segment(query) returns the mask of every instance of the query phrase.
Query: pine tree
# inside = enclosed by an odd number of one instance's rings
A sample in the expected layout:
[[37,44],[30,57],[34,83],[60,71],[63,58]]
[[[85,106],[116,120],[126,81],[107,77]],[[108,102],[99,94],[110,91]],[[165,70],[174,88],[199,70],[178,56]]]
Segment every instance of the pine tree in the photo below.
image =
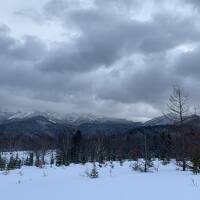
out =
[[97,170],[95,162],[93,163],[93,167],[89,175],[91,179],[92,178],[98,178],[99,177],[98,170]]
[[19,157],[17,152],[17,154],[15,160],[15,168],[20,169],[21,167],[21,159]]
[[24,165],[29,166],[33,166],[34,164],[34,155],[31,151],[31,153],[29,153],[29,157],[28,155],[25,161]]
[[64,155],[63,157],[63,152],[61,151],[56,151],[56,166],[60,166],[64,164],[64,158],[63,160]]
[[7,166],[7,170],[11,170],[16,168],[15,164],[15,160],[12,154],[9,161],[9,162]]
[[32,151],[29,155],[29,166],[33,166],[34,164],[34,155]]
[[2,156],[0,153],[0,169],[1,171],[5,170],[6,166],[6,161]]
[[192,166],[191,169],[192,167],[192,172],[195,174],[200,173],[200,157],[196,155],[192,158],[191,163],[192,161]]
[[50,162],[51,168],[54,164],[54,158],[53,153],[51,155]]
[[24,163],[25,166],[29,166],[30,160],[29,162],[29,157],[27,156]]

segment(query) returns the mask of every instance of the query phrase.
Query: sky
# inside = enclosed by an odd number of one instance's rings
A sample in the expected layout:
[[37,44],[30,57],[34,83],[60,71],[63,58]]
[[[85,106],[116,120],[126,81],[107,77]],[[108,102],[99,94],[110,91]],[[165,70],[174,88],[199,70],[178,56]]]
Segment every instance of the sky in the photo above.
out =
[[173,86],[178,84],[188,92],[191,105],[198,107],[200,98],[200,65],[200,0],[170,0],[166,1],[154,0],[43,0],[8,0],[1,3],[0,12],[0,108],[11,110],[34,110],[49,111],[61,113],[90,113],[103,116],[129,119],[136,121],[144,121],[162,114],[164,110]]

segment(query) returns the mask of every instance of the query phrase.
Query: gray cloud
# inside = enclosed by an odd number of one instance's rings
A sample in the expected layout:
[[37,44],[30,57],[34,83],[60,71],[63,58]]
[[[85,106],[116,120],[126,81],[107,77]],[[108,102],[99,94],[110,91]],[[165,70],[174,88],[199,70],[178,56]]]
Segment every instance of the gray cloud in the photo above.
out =
[[[160,114],[173,84],[178,83],[190,90],[194,88],[191,96],[196,104],[200,97],[195,94],[200,83],[198,79],[200,71],[198,66],[199,60],[199,48],[189,51],[189,46],[198,46],[200,41],[199,17],[197,13],[193,14],[193,8],[184,0],[173,1],[173,6],[169,7],[164,3],[155,0],[142,2],[137,0],[131,1],[113,0],[109,1],[97,0],[92,1],[50,0],[37,17],[33,17],[36,11],[24,8],[20,11],[14,11],[14,13],[30,20],[30,23],[40,23],[44,24],[55,23],[61,24],[66,34],[66,39],[59,42],[46,42],[31,34],[17,39],[11,27],[4,25],[0,26],[0,89],[1,107],[16,108],[48,109],[60,112],[91,112],[95,114],[104,114],[108,116],[123,117],[138,120],[143,120]],[[145,16],[147,9],[150,13],[147,19]],[[185,4],[180,8],[181,3]]]
[[26,8],[28,9],[23,9],[15,11],[14,14],[17,16],[25,17],[30,19],[32,20],[36,23],[43,23],[43,21],[44,23],[42,14],[35,10],[30,8]]
[[[46,9],[48,16],[54,16],[63,22],[63,26],[67,28],[71,26],[76,28],[80,31],[81,35],[73,41],[73,45],[66,45],[49,55],[51,57],[41,64],[43,69],[62,72],[66,70],[73,71],[84,71],[93,70],[99,67],[108,67],[113,64],[118,60],[125,56],[140,52],[145,54],[150,53],[157,53],[166,51],[176,47],[176,46],[198,41],[200,30],[196,26],[193,18],[184,18],[178,17],[170,13],[164,15],[160,13],[154,16],[152,21],[143,22],[131,19],[130,16],[119,15],[117,11],[114,13],[107,10],[108,9],[103,10],[105,4],[98,3],[96,4],[101,6],[96,8],[81,9],[80,5],[74,9],[70,10],[71,5],[68,1],[54,0],[49,3]],[[117,1],[121,5],[123,1]],[[113,1],[108,4],[112,4]]]
[[199,9],[200,7],[200,2],[197,0],[185,0],[185,2],[191,5],[195,8]]
[[177,59],[176,65],[175,70],[176,68],[176,73],[183,75],[187,77],[195,78],[199,79],[200,75],[200,56],[199,58],[200,53],[200,49],[198,46],[198,48],[192,51],[191,51],[184,53],[180,56]]

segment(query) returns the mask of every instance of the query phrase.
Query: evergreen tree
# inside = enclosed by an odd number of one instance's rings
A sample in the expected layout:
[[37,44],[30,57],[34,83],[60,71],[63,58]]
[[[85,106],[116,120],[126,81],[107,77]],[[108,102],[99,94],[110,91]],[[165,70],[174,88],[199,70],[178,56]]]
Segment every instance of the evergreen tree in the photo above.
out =
[[33,166],[34,164],[34,156],[33,152],[30,152],[29,157],[29,166]]
[[98,170],[97,170],[95,162],[93,163],[93,167],[89,175],[91,179],[92,178],[98,178],[99,177]]
[[0,169],[1,171],[5,170],[6,166],[6,161],[2,156],[0,153]]
[[17,152],[17,154],[15,160],[15,168],[20,169],[21,167],[21,159],[19,157]]
[[51,168],[54,164],[54,158],[53,153],[51,155],[50,162]]
[[15,160],[12,154],[9,161],[9,162],[7,166],[7,170],[11,170],[16,168],[15,164],[16,164]]
[[80,147],[82,139],[82,135],[80,130],[77,130],[75,134],[72,137],[72,141],[71,156],[71,161],[74,163],[80,163],[80,156],[81,152],[80,151]]
[[195,174],[200,173],[200,156],[196,155],[192,158],[191,163],[192,161],[192,167],[191,168],[193,173]]
[[59,150],[57,150],[56,153],[56,166],[60,166],[64,165],[64,159],[65,161],[64,156],[64,152],[63,152]]
[[29,166],[33,166],[34,164],[34,155],[33,152],[29,153],[29,157],[28,155],[25,161],[24,165]]

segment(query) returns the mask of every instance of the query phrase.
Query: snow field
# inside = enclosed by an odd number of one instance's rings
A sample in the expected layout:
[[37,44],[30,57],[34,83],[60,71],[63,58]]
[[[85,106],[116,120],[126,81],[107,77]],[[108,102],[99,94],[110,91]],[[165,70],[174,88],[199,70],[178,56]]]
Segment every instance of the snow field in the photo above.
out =
[[86,176],[86,171],[92,169],[92,164],[80,165],[71,164],[69,167],[52,167],[48,166],[43,169],[41,169],[34,167],[24,167],[18,170],[10,171],[8,175],[4,175],[4,172],[1,172],[0,177],[1,196],[3,200],[43,200],[41,199],[50,200],[128,200],[132,200],[136,199],[143,200],[179,200],[177,199],[186,200],[198,200],[200,197],[200,175],[194,175],[190,172],[184,172],[176,170],[177,166],[173,163],[163,166],[155,160],[155,167],[159,166],[159,170],[153,172],[143,173],[132,171],[130,166],[131,162],[127,161],[121,167],[118,162],[114,162],[114,168],[112,169],[108,163],[106,167],[99,168],[99,178],[95,179],[91,179]]

